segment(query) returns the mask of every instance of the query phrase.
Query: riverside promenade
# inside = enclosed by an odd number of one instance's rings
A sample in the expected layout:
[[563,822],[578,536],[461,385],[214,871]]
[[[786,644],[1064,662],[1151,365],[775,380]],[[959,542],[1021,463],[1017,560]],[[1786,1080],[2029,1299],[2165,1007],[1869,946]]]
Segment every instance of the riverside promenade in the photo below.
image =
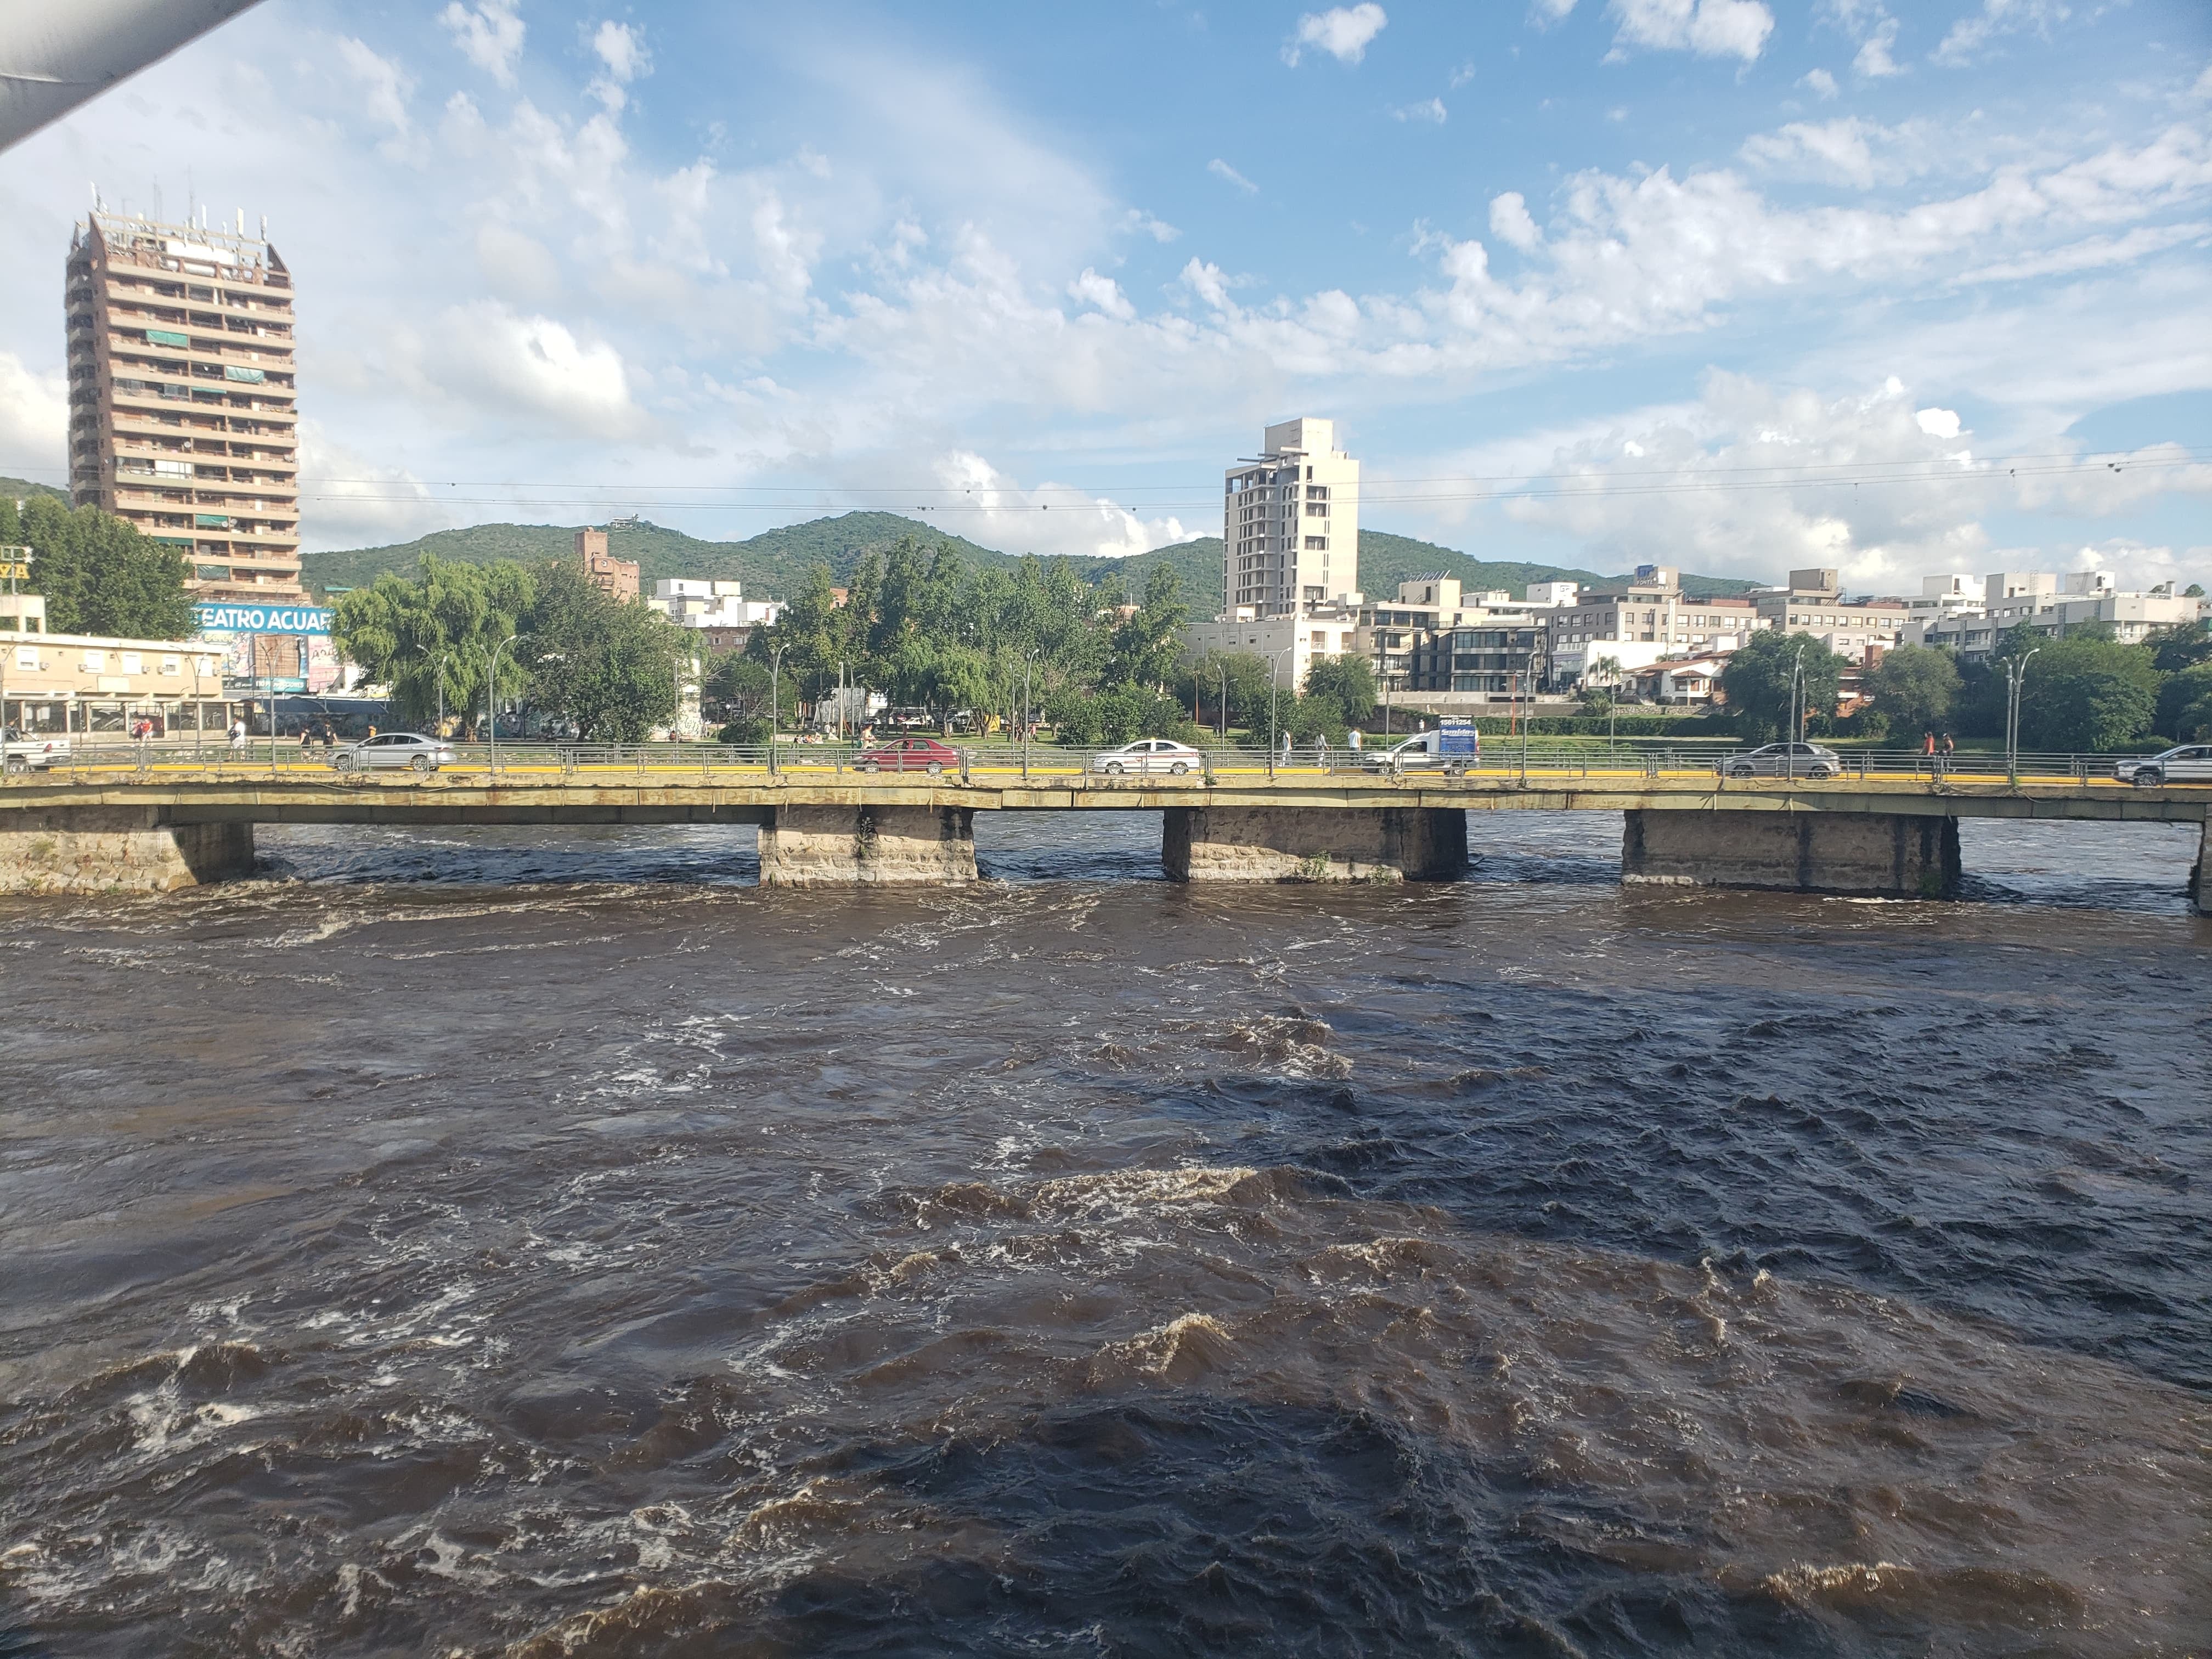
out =
[[[759,827],[764,885],[955,884],[976,879],[971,825],[976,811],[1161,811],[1165,872],[1188,881],[1451,880],[1465,874],[1467,811],[1576,811],[1622,815],[1624,881],[1904,896],[1950,897],[1960,878],[1957,823],[1964,817],[2206,824],[2212,817],[2212,786],[2139,787],[2080,775],[1850,775],[1821,781],[1720,778],[1709,764],[1669,768],[1656,758],[1493,767],[1455,777],[1212,763],[1191,775],[1109,776],[1041,764],[969,764],[965,776],[856,773],[839,763],[785,758],[773,772],[759,760],[659,761],[647,748],[616,759],[520,755],[433,774],[344,774],[284,758],[199,763],[188,755],[12,777],[0,782],[0,892],[161,891],[239,875],[252,868],[256,824],[742,824]],[[2205,907],[2203,854],[2191,893]]]

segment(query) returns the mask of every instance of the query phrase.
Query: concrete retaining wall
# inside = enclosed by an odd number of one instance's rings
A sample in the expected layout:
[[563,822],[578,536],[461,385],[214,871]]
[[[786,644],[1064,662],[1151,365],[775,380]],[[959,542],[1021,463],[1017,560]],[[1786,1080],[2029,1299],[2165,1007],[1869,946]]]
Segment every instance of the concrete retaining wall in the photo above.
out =
[[0,892],[43,894],[169,891],[249,873],[254,860],[253,829],[250,823],[164,824],[158,807],[100,806],[33,809],[0,813]]
[[865,884],[953,885],[977,881],[970,808],[899,806],[777,807],[772,822],[759,832],[762,885],[792,887]]
[[1628,884],[1710,885],[1901,897],[1948,898],[1956,895],[1961,867],[1956,818],[1899,814],[1799,812],[1632,811],[1624,815],[1623,881]]
[[1273,881],[1449,880],[1463,878],[1467,866],[1467,826],[1465,811],[1455,809],[1388,808],[1166,808],[1164,813],[1163,864],[1170,878],[1186,881]]

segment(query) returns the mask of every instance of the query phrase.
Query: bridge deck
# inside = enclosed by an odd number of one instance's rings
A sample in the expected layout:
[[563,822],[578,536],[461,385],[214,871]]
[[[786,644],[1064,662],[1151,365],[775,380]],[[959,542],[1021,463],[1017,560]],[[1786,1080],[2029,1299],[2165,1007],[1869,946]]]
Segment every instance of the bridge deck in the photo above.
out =
[[1090,811],[1275,807],[1872,813],[1938,817],[2197,823],[2212,818],[2212,786],[2171,785],[2155,789],[2064,778],[1928,781],[1911,778],[1722,781],[1705,771],[1650,776],[1638,771],[1545,775],[1486,773],[1455,779],[1297,772],[1139,779],[981,771],[960,779],[732,768],[621,769],[337,777],[319,768],[124,773],[99,777],[38,775],[0,782],[0,811],[109,806],[151,808],[165,823],[764,823],[777,806],[942,806],[987,811]]

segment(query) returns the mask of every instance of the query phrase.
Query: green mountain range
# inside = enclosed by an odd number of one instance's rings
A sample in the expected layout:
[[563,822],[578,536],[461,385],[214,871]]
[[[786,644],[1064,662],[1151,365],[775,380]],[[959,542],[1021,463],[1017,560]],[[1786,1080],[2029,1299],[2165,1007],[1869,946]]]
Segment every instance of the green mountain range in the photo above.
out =
[[53,486],[9,477],[0,477],[0,497],[26,501],[36,496],[52,496],[67,503],[70,498],[68,491]]
[[[1018,558],[897,514],[859,511],[770,530],[743,541],[709,541],[642,520],[618,521],[608,530],[611,554],[640,563],[641,585],[672,577],[741,580],[755,596],[787,597],[795,592],[809,567],[826,562],[840,581],[848,579],[862,557],[912,534],[932,544],[944,543],[978,566],[1012,566]],[[423,555],[475,564],[506,558],[530,563],[568,556],[574,548],[574,527],[501,523],[436,532],[405,544],[307,555],[302,579],[320,595],[372,583],[383,572],[411,573]],[[1627,580],[1582,568],[1528,562],[1485,561],[1437,544],[1381,531],[1361,530],[1359,580],[1368,595],[1392,594],[1401,581],[1437,572],[1459,579],[1468,592],[1504,590],[1519,598],[1528,583],[1561,580],[1601,586]],[[1175,566],[1196,615],[1208,615],[1221,609],[1222,544],[1218,538],[1203,537],[1133,556],[1075,556],[1069,563],[1088,582],[1118,577],[1134,598],[1156,564]],[[1686,574],[1681,584],[1692,597],[1744,592],[1759,585],[1747,580]]]

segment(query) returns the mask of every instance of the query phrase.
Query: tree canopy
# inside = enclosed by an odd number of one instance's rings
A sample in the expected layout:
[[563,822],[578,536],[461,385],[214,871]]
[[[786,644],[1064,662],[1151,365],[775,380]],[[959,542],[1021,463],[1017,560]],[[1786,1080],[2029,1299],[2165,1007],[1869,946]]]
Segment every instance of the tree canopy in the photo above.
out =
[[1863,688],[1891,731],[1906,734],[1938,732],[1948,724],[1961,684],[1959,671],[1948,651],[1921,646],[1901,645],[1886,653],[1880,664],[1863,678]]
[[144,537],[129,521],[88,506],[70,509],[52,497],[30,499],[19,516],[13,500],[0,501],[0,542],[32,548],[27,590],[46,599],[47,628],[51,632],[170,641],[188,638],[195,625],[185,587],[186,556],[178,550]]
[[1727,659],[1719,684],[1727,705],[1744,735],[1758,742],[1789,737],[1794,672],[1802,654],[1803,684],[1800,707],[1807,717],[1807,731],[1823,730],[1836,709],[1845,659],[1803,632],[1788,635],[1771,631],[1753,633],[1744,646]]
[[[405,718],[416,726],[429,723],[441,706],[474,731],[484,710],[486,678],[495,646],[519,632],[530,618],[537,593],[537,578],[528,568],[505,560],[478,566],[455,562],[425,555],[415,581],[386,572],[372,585],[339,596],[334,608],[333,633],[337,643],[371,680],[389,684]],[[501,698],[521,696],[530,682],[526,670],[503,653],[499,665]]]
[[2104,752],[2123,748],[2150,733],[2156,708],[2160,679],[2150,650],[2105,639],[2069,639],[2044,645],[2027,671],[2021,702],[2021,742],[2026,749],[2063,752]]

